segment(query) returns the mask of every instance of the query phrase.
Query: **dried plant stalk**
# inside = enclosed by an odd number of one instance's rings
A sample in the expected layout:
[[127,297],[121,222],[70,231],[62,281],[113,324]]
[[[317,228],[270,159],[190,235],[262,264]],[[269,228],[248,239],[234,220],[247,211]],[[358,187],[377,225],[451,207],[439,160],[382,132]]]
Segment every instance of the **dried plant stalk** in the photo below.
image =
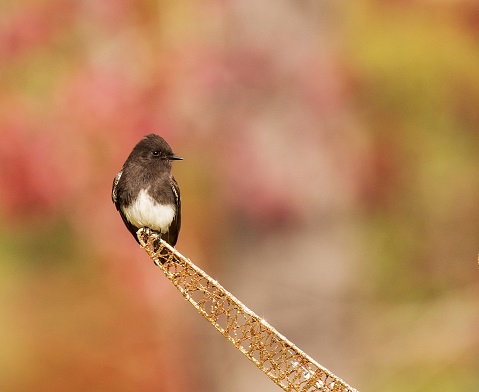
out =
[[351,387],[331,372],[319,364],[289,341],[264,320],[250,310],[217,282],[163,240],[159,241],[157,235],[148,229],[140,229],[137,234],[141,244],[155,263],[183,295],[197,310],[208,321],[227,339],[274,382],[284,390],[294,392],[358,392]]

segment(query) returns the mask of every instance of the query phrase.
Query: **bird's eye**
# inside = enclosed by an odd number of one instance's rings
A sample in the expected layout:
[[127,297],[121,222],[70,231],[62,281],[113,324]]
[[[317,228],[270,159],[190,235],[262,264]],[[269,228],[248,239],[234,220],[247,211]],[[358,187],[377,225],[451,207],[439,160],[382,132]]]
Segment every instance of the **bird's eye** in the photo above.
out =
[[156,157],[160,156],[160,152],[158,151],[152,151],[152,155]]

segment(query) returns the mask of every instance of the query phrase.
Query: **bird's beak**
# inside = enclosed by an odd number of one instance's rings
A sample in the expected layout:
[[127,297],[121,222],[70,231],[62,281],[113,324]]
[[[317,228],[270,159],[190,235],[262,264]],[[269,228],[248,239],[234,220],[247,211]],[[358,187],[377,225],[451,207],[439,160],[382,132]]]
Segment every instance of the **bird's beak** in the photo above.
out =
[[167,158],[170,160],[183,160],[183,158],[175,155],[172,155]]

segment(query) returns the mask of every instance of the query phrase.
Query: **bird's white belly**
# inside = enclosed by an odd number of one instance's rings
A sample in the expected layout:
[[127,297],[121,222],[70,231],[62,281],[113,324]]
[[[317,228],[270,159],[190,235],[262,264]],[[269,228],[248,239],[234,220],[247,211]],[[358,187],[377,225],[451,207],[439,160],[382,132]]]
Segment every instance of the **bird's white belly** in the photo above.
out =
[[176,212],[175,205],[164,205],[156,203],[146,190],[141,190],[136,199],[131,205],[122,209],[122,210],[128,221],[132,223],[136,227],[140,228],[145,226],[163,233],[167,232],[172,222]]

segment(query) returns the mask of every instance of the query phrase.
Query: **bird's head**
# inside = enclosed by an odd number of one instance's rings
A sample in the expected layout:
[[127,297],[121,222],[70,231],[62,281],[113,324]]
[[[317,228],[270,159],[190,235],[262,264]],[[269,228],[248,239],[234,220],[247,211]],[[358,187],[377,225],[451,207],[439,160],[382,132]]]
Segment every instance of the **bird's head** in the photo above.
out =
[[184,159],[174,154],[171,148],[163,138],[155,134],[149,134],[137,143],[131,154],[137,157],[139,157],[144,164],[161,165],[171,166],[171,160],[181,160]]

